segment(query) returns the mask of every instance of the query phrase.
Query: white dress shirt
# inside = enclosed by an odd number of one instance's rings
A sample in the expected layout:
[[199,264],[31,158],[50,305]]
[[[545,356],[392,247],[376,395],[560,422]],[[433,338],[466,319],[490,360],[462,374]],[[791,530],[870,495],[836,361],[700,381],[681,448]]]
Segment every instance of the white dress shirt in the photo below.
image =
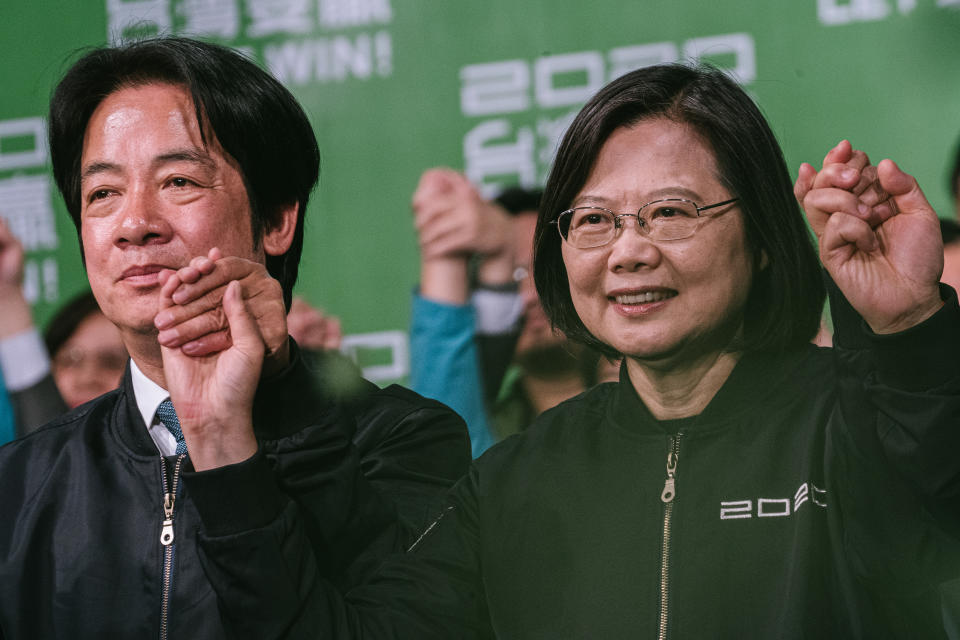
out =
[[176,453],[176,439],[173,435],[156,416],[157,409],[162,402],[170,397],[168,392],[145,376],[132,359],[131,362],[131,371],[133,388],[137,405],[150,436],[163,456],[170,456]]

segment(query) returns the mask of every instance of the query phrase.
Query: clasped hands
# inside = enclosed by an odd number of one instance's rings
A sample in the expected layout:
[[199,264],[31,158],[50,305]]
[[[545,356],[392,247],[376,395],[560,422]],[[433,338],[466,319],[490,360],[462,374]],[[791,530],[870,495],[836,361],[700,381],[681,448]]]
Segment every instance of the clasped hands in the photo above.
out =
[[252,456],[257,450],[252,421],[253,399],[262,371],[268,373],[286,366],[290,357],[285,308],[280,284],[269,275],[262,264],[235,257],[223,257],[219,249],[213,247],[207,255],[194,258],[189,265],[176,271],[166,270],[160,274],[161,287],[159,309],[155,319],[163,362],[165,380],[179,418],[194,468],[198,471],[240,462]]
[[942,305],[938,284],[943,268],[943,249],[937,216],[913,177],[905,173],[889,158],[874,166],[864,152],[854,149],[846,139],[828,152],[819,172],[806,162],[801,166],[794,191],[817,237],[821,261],[849,302],[877,334],[895,333],[912,327],[933,315]]

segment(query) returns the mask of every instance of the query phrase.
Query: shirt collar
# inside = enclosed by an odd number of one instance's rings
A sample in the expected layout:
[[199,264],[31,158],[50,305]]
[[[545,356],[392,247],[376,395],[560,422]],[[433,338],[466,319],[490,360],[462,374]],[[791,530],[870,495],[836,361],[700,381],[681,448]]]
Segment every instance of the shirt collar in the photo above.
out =
[[157,446],[162,455],[174,455],[176,447],[176,441],[172,434],[168,431],[156,417],[156,410],[162,402],[170,397],[167,391],[148,378],[131,358],[130,364],[132,385],[137,406],[151,438]]

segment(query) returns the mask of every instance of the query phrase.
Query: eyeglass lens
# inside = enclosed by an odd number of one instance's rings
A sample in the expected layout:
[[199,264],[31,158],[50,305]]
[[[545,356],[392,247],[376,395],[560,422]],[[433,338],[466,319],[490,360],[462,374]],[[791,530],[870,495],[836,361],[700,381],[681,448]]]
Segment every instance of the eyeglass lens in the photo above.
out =
[[688,237],[694,233],[699,223],[697,205],[691,201],[681,200],[664,200],[647,204],[636,214],[616,214],[606,209],[591,207],[580,207],[563,213],[557,221],[561,235],[574,246],[582,248],[601,246],[613,240],[617,232],[617,228],[623,225],[623,218],[632,217],[636,218],[637,231],[655,240],[668,240]]

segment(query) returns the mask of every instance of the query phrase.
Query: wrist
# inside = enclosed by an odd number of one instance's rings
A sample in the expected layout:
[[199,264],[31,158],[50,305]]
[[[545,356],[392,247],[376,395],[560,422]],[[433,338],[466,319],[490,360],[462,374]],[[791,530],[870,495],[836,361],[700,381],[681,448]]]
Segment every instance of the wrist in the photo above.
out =
[[421,267],[420,294],[423,298],[438,302],[453,304],[463,304],[467,301],[469,292],[468,283],[468,269],[466,257],[455,256],[430,259],[422,262]]
[[196,471],[203,471],[239,463],[249,459],[256,453],[258,447],[253,431],[252,423],[248,417],[243,424],[232,423],[229,429],[221,427],[204,429],[199,433],[193,430],[183,429],[191,462]]
[[0,288],[0,300],[3,311],[0,315],[0,339],[5,338],[30,328],[33,324],[31,310],[19,286],[5,286]]
[[902,332],[920,324],[931,317],[945,305],[938,292],[935,298],[929,298],[924,302],[912,306],[909,311],[895,318],[886,318],[880,319],[864,318],[871,330],[878,335],[887,335]]

